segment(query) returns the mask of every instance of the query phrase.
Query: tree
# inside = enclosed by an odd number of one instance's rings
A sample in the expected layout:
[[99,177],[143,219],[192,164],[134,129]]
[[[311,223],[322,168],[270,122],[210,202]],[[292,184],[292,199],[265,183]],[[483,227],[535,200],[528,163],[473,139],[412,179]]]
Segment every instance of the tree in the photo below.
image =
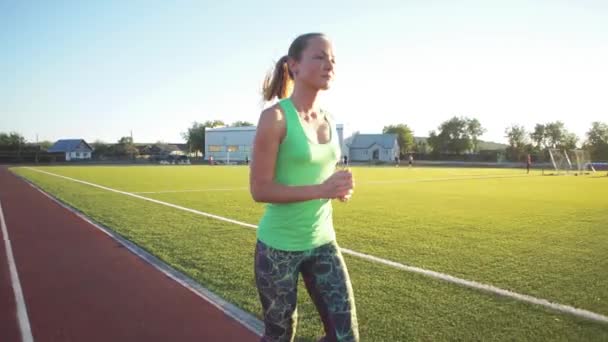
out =
[[442,153],[450,153],[461,154],[465,152],[476,151],[479,137],[485,131],[477,119],[471,119],[464,117],[454,117],[441,124],[438,128],[439,134],[432,130],[429,134],[428,144],[432,147],[435,154]]
[[543,150],[546,146],[547,144],[546,140],[545,125],[541,124],[536,124],[534,130],[530,135],[531,140],[536,143],[536,147],[538,151],[539,151]]
[[509,146],[507,149],[507,154],[510,160],[516,161],[521,160],[522,156],[528,152],[527,137],[527,132],[523,126],[513,125],[505,129],[505,136],[508,140]]
[[526,144],[526,135],[527,133],[524,127],[519,125],[512,125],[505,130],[505,133],[508,140],[510,146],[517,147],[522,146]]
[[199,153],[204,155],[205,145],[205,132],[206,128],[212,128],[222,126],[226,126],[224,122],[220,120],[215,120],[211,121],[210,120],[200,123],[195,121],[190,128],[188,128],[187,132],[183,132],[182,135],[183,139],[187,142],[190,152],[194,152],[198,155]]
[[39,145],[41,149],[45,151],[49,149],[53,144],[51,141],[45,140],[40,142],[39,142],[38,146]]
[[587,137],[587,145],[597,145],[608,144],[608,124],[601,122],[593,122],[590,130],[586,133]]
[[420,140],[418,141],[417,141],[414,148],[415,152],[419,153],[420,154],[426,154],[430,152],[430,147],[427,142],[426,140]]
[[473,151],[478,151],[478,146],[479,140],[477,139],[487,131],[483,128],[478,120],[474,118],[472,119],[467,119],[469,118],[465,119],[467,122],[467,130],[468,134],[470,137]]
[[577,147],[578,138],[575,134],[568,131],[565,127],[564,123],[560,121],[557,121],[544,124],[536,124],[534,131],[530,134],[530,138],[534,141],[536,151],[540,152],[546,148],[565,149],[576,149]]
[[110,156],[114,154],[115,152],[112,146],[100,140],[97,140],[90,145],[93,149],[93,156],[96,160],[97,159]]
[[559,145],[558,146],[559,148],[569,150],[576,149],[577,147],[578,140],[579,140],[576,134],[565,131],[565,132]]
[[27,143],[24,137],[18,133],[14,132],[8,133],[0,133],[0,148],[10,150],[19,150]]
[[552,122],[545,124],[545,137],[549,147],[554,148],[559,148],[559,146],[563,144],[566,135],[566,131],[564,125],[564,123],[560,121],[555,121],[557,122]]
[[209,120],[204,123],[205,128],[206,127],[211,128],[225,126],[227,125],[221,120],[215,120],[211,121]]
[[247,127],[254,126],[254,124],[250,122],[246,121],[237,121],[230,125],[232,127]]
[[415,145],[413,133],[411,129],[405,124],[400,124],[396,125],[391,125],[383,127],[383,134],[396,134],[397,136],[400,151],[400,155],[402,158],[408,153],[412,152]]
[[590,150],[591,157],[593,160],[597,160],[608,161],[608,124],[601,122],[593,122],[590,130],[586,133],[587,137],[584,147]]
[[133,158],[138,155],[139,155],[139,153],[138,149],[134,146],[132,137],[128,136],[127,136],[120,138],[118,142],[114,147],[114,149],[115,155],[120,156],[129,156]]
[[439,136],[434,130],[429,132],[429,136],[427,140],[428,145],[430,146],[432,150],[432,154],[437,155],[445,151],[445,147],[443,146],[447,145],[445,137],[439,137]]
[[[554,122],[550,122],[543,125],[537,124],[534,132],[531,136],[537,141],[542,141],[544,146],[549,148],[564,149],[573,149],[577,148],[578,137],[573,133],[569,132],[565,127],[564,123],[560,121],[556,121]],[[543,132],[543,139],[540,138],[540,132]]]
[[182,137],[187,141],[188,147],[190,152],[195,152],[196,154],[204,152],[205,144],[205,128],[206,128],[205,124],[194,122],[187,132],[182,133]]

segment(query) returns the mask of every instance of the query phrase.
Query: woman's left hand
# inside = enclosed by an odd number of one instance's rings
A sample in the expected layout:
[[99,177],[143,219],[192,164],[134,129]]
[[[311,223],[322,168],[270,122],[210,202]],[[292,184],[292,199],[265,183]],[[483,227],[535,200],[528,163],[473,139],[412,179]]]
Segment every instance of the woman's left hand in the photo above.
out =
[[345,194],[344,195],[337,198],[339,200],[342,202],[348,202],[351,198],[354,192],[355,183],[354,176],[352,176],[352,171],[348,168],[347,167],[344,171],[351,173],[352,181],[352,188]]
[[352,195],[354,192],[355,191],[351,189],[347,195],[337,198],[342,202],[347,202],[351,199]]

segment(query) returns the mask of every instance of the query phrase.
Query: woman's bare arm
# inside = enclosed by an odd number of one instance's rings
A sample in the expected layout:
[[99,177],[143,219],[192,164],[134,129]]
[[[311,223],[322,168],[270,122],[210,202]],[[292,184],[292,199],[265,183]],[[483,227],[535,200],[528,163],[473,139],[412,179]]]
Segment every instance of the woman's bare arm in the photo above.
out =
[[277,105],[263,111],[260,117],[255,136],[253,146],[253,154],[250,173],[250,191],[255,202],[276,203],[288,203],[323,198],[323,194],[322,185],[298,186],[288,186],[279,184],[274,181],[276,161],[279,146],[286,132],[285,120],[283,114]]

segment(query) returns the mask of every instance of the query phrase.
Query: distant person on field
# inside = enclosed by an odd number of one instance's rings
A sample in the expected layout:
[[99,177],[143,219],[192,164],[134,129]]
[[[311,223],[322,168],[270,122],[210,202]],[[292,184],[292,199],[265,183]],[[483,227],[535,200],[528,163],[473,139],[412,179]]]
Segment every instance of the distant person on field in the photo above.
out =
[[264,86],[264,100],[280,99],[277,103],[262,111],[255,136],[250,177],[250,190],[254,201],[267,203],[257,231],[254,268],[257,288],[262,307],[265,329],[261,341],[285,342],[293,341],[296,332],[298,278],[301,274],[308,292],[316,306],[326,334],[321,341],[359,341],[358,326],[353,292],[347,269],[335,236],[332,214],[332,199],[347,201],[353,192],[354,182],[351,171],[334,169],[340,159],[341,151],[334,119],[320,108],[317,99],[320,91],[328,89],[334,76],[335,61],[331,42],[324,34],[313,33],[298,36],[290,46],[287,54],[279,59],[272,75],[267,76]]
[[413,156],[414,155],[410,154],[408,159],[409,167],[412,167],[413,165]]
[[395,156],[394,159],[395,163],[395,167],[398,167],[399,165],[400,159],[399,161],[399,156]]
[[348,157],[349,156],[345,155],[343,157],[343,166],[348,166]]
[[532,162],[531,155],[529,154],[527,154],[526,161],[527,174],[529,174]]

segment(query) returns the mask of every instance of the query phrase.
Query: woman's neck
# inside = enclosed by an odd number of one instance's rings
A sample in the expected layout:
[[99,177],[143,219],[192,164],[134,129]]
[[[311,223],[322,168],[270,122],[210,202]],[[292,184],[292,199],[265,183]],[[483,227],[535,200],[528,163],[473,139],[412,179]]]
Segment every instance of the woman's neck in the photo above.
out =
[[314,112],[318,112],[318,102],[317,104],[319,90],[304,86],[305,85],[297,84],[294,87],[294,91],[290,97],[293,104],[297,111],[304,114],[308,114]]

